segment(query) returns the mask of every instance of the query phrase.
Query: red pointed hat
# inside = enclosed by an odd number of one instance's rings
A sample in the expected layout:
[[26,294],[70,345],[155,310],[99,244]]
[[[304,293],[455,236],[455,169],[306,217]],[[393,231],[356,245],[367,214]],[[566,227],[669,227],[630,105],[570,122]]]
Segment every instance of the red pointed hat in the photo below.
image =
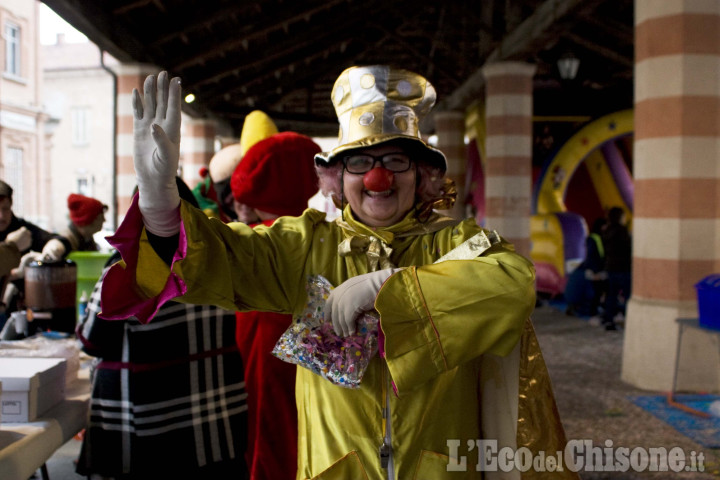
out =
[[67,202],[71,220],[75,225],[80,226],[88,225],[94,221],[97,216],[107,210],[107,206],[103,204],[99,201],[93,198],[78,194],[73,193],[68,196]]
[[230,183],[234,199],[253,208],[278,215],[300,215],[308,206],[308,201],[318,190],[318,182],[314,167],[314,155],[320,152],[321,148],[309,137],[293,132],[281,132],[254,144],[246,153],[233,172]]

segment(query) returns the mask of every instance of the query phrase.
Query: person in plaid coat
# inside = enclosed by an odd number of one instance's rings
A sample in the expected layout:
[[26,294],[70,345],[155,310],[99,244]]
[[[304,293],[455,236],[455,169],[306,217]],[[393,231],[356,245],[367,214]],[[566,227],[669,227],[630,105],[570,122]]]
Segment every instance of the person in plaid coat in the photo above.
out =
[[[78,474],[123,479],[170,478],[230,478],[237,480],[248,478],[244,455],[247,442],[247,404],[242,359],[235,343],[235,313],[212,306],[168,302],[151,325],[143,325],[133,317],[121,322],[99,319],[102,278],[93,289],[85,314],[76,332],[85,352],[97,358],[93,376],[89,418],[77,467]],[[108,267],[120,259],[118,255],[108,260]]]

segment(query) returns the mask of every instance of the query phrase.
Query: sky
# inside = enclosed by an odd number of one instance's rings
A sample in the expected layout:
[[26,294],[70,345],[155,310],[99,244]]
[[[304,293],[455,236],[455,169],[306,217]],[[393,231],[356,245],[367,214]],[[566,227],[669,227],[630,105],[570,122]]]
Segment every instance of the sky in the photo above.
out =
[[64,33],[66,43],[77,43],[87,41],[87,37],[76,30],[66,22],[53,11],[43,3],[40,6],[39,28],[40,26],[40,40],[43,45],[56,44],[57,33]]

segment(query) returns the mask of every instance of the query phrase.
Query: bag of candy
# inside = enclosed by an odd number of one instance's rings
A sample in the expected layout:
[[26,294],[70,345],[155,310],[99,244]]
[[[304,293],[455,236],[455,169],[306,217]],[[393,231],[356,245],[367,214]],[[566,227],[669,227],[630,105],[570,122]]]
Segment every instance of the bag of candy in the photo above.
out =
[[333,287],[328,280],[321,276],[310,276],[306,288],[308,295],[307,304],[302,314],[294,318],[292,324],[284,333],[274,347],[272,354],[281,360],[302,366],[338,385],[348,388],[358,388],[370,360],[378,352],[378,315],[374,312],[367,313],[358,318],[356,334],[346,337],[336,335],[331,322],[325,322],[323,310],[329,294]]

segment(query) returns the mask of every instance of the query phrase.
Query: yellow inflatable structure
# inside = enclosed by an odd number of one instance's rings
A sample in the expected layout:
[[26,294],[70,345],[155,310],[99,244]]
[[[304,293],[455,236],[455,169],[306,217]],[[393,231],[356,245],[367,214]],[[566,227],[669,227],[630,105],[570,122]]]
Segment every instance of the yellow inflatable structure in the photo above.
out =
[[633,110],[623,110],[594,120],[582,128],[565,143],[548,163],[536,184],[530,232],[532,245],[531,258],[536,266],[538,291],[555,295],[563,292],[567,275],[584,259],[584,239],[587,234],[587,224],[582,216],[568,211],[565,202],[568,185],[577,168],[585,161],[593,187],[604,210],[612,206],[621,206],[626,212],[627,218],[631,220],[632,206],[623,195],[611,170],[606,155],[618,157],[611,140],[633,134]]

